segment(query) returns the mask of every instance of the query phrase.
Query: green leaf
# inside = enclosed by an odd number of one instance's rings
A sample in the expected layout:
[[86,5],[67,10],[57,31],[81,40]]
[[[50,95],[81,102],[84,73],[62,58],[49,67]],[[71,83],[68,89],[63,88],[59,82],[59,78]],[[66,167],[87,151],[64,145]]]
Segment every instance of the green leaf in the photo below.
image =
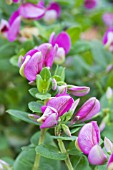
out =
[[14,56],[10,59],[10,63],[13,65],[18,67],[18,56]]
[[49,69],[46,67],[45,67],[41,70],[40,74],[42,78],[44,81],[48,81],[51,77],[51,73]]
[[61,160],[65,160],[67,157],[67,155],[62,153],[55,147],[51,145],[40,145],[36,147],[36,153],[38,153],[42,156],[50,159]]
[[58,136],[52,136],[53,139],[57,139],[66,140],[72,141],[76,140],[77,137],[75,136],[68,137]]
[[74,26],[73,26],[69,28],[68,28],[67,32],[70,36],[72,44],[74,44],[78,39],[79,41],[81,30],[81,29],[80,25],[76,25]]
[[0,48],[0,59],[10,58],[11,56],[15,54],[15,49],[17,45],[15,44],[17,43],[10,43],[12,42],[8,43],[4,45],[3,44]]
[[84,169],[91,170],[91,168],[90,168],[88,160],[86,156],[82,155],[80,156],[75,156],[74,159],[75,157],[74,161],[75,167],[74,165],[74,170],[77,170],[75,169],[79,170]]
[[35,148],[33,147],[29,147],[31,146],[27,147],[27,150],[23,150],[19,155],[16,160],[14,164],[14,170],[31,170],[33,166],[35,158]]
[[57,76],[60,78],[60,81],[64,81],[65,77],[65,68],[61,66],[57,66],[56,71],[55,69],[54,79],[56,75]]
[[45,100],[51,97],[51,94],[47,93],[46,94],[36,93],[35,97],[38,99],[43,100]]
[[34,120],[29,119],[28,114],[31,114],[29,113],[17,110],[7,110],[8,113],[13,116],[28,123],[34,124],[37,125],[39,124],[33,121]]
[[36,82],[38,90],[40,93],[47,93],[48,90],[50,85],[51,80],[49,78],[47,81],[45,77],[44,81],[40,75],[37,75]]
[[44,105],[40,102],[38,101],[36,102],[30,102],[28,105],[29,109],[33,112],[41,113],[41,106]]
[[37,97],[35,95],[37,94],[35,93],[39,93],[38,92],[37,88],[31,88],[29,91],[30,94],[34,97]]

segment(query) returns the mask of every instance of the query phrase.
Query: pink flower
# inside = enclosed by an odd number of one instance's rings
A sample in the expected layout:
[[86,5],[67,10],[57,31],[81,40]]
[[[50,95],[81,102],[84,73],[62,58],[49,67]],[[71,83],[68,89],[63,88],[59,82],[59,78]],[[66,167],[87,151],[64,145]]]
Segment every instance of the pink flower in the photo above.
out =
[[102,17],[103,20],[106,25],[110,27],[113,26],[113,13],[109,13],[111,12],[107,13],[104,13]]
[[42,123],[40,127],[41,129],[44,128],[50,128],[55,126],[56,124],[57,126],[58,120],[58,114],[56,109],[52,107],[46,106],[48,107],[44,106],[46,107],[42,107],[42,111],[43,115],[38,119],[37,120],[37,121]]
[[97,124],[97,122],[93,121],[92,122],[85,124],[80,131],[78,137],[78,145],[83,153],[87,155],[88,155],[90,151],[93,147],[94,146],[98,144],[99,144],[100,138],[100,133],[99,128]]
[[104,164],[107,159],[106,154],[105,156],[104,152],[101,147],[97,144],[98,145],[93,146],[89,153],[88,158],[89,163],[93,165],[100,165]]
[[61,95],[57,95],[57,96],[52,98],[49,100],[48,101],[46,104],[46,106],[48,106],[52,107],[56,109],[58,113],[58,116],[62,116],[64,113],[68,112],[74,102],[73,98],[70,96],[66,94],[62,95],[61,93]]
[[45,12],[45,11],[44,7],[40,5],[36,5],[31,3],[23,3],[25,4],[21,4],[21,6],[19,8],[19,12],[20,16],[22,16],[24,18],[37,20],[42,18],[44,16]]
[[105,33],[103,37],[103,43],[106,48],[109,48],[110,51],[113,51],[113,27],[112,27],[108,29]]
[[84,86],[80,86],[68,85],[68,89],[69,93],[75,96],[83,96],[89,93],[90,89],[89,87]]
[[56,36],[55,37],[55,33],[53,32],[50,37],[49,42],[50,43],[54,46],[56,43],[58,46],[59,47],[54,60],[56,63],[60,63],[60,64],[64,61],[65,57],[65,56],[69,51],[71,47],[71,41],[69,36],[66,32],[62,31],[61,33]]
[[44,16],[44,21],[49,24],[54,22],[60,15],[61,13],[61,9],[58,3],[54,2],[51,2],[47,8],[46,7],[46,12]]
[[74,118],[71,123],[73,124],[74,123],[77,121],[79,121],[83,122],[87,120],[89,120],[94,116],[100,111],[100,102],[94,97],[91,98],[85,102],[75,115]]
[[19,60],[20,74],[25,77],[30,81],[34,81],[36,79],[36,75],[40,73],[40,72],[44,66],[48,67],[52,67],[53,60],[56,53],[57,48],[55,47],[57,46],[52,47],[52,45],[48,43],[45,43],[36,48],[31,50],[28,52],[26,54],[20,62],[20,57]]
[[84,7],[87,9],[92,9],[96,7],[97,5],[97,0],[84,0]]

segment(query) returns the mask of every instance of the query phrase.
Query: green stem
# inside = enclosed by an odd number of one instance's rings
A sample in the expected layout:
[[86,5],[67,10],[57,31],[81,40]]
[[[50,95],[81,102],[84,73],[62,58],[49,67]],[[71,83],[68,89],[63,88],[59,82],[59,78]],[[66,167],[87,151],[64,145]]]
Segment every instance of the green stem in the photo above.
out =
[[[36,153],[36,155],[33,168],[32,170],[38,170],[39,169],[40,155],[41,154]],[[40,136],[39,140],[38,145],[43,144],[46,131],[46,129],[41,129]]]
[[74,170],[74,168],[73,168],[70,160],[69,155],[68,155],[66,150],[64,144],[61,139],[58,139],[58,144],[61,151],[63,153],[67,154],[67,158],[65,159],[65,163],[68,169],[69,170]]

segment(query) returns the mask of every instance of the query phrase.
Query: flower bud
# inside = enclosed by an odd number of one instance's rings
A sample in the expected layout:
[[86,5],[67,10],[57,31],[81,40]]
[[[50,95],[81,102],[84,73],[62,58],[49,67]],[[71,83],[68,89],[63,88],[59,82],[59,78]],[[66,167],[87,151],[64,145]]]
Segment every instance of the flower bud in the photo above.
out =
[[107,152],[111,154],[113,151],[113,144],[106,136],[104,139],[104,146]]
[[89,87],[83,86],[78,86],[68,85],[68,89],[69,93],[70,93],[75,96],[83,96],[89,93],[90,89]]
[[100,102],[94,97],[91,98],[85,102],[82,106],[78,111],[75,116],[73,120],[72,119],[72,124],[79,120],[79,121],[83,122],[87,120],[89,120],[94,116],[100,111]]
[[85,124],[80,131],[78,137],[78,144],[82,152],[87,155],[87,153],[88,155],[93,146],[99,143],[100,139],[100,133],[99,128],[97,124],[97,122],[93,121],[92,122]]
[[53,77],[52,82],[52,90],[56,90],[57,86],[57,83],[55,79]]
[[109,13],[111,12],[107,13],[104,13],[102,17],[102,18],[104,22],[107,26],[112,26],[113,24],[113,13]]
[[69,135],[67,136],[71,137],[71,133],[69,127],[64,124],[62,124],[62,128],[66,135]]
[[93,165],[100,165],[104,164],[107,159],[107,158],[103,151],[101,147],[97,144],[98,145],[93,146],[89,153],[88,158],[89,163]]

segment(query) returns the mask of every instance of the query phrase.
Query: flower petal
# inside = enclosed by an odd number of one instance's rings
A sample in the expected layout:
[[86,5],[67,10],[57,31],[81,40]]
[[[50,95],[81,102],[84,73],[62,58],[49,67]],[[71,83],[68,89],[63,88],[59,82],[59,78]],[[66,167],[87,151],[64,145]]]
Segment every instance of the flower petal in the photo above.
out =
[[78,144],[81,150],[84,154],[89,154],[89,153],[93,146],[99,143],[100,137],[100,133],[99,128],[97,124],[97,122],[93,121],[92,122],[85,124],[80,131],[78,137]]
[[95,165],[101,165],[105,163],[103,162],[105,162],[107,158],[102,149],[99,145],[97,145],[93,146],[93,147],[90,151],[88,156],[88,160],[90,164]]

